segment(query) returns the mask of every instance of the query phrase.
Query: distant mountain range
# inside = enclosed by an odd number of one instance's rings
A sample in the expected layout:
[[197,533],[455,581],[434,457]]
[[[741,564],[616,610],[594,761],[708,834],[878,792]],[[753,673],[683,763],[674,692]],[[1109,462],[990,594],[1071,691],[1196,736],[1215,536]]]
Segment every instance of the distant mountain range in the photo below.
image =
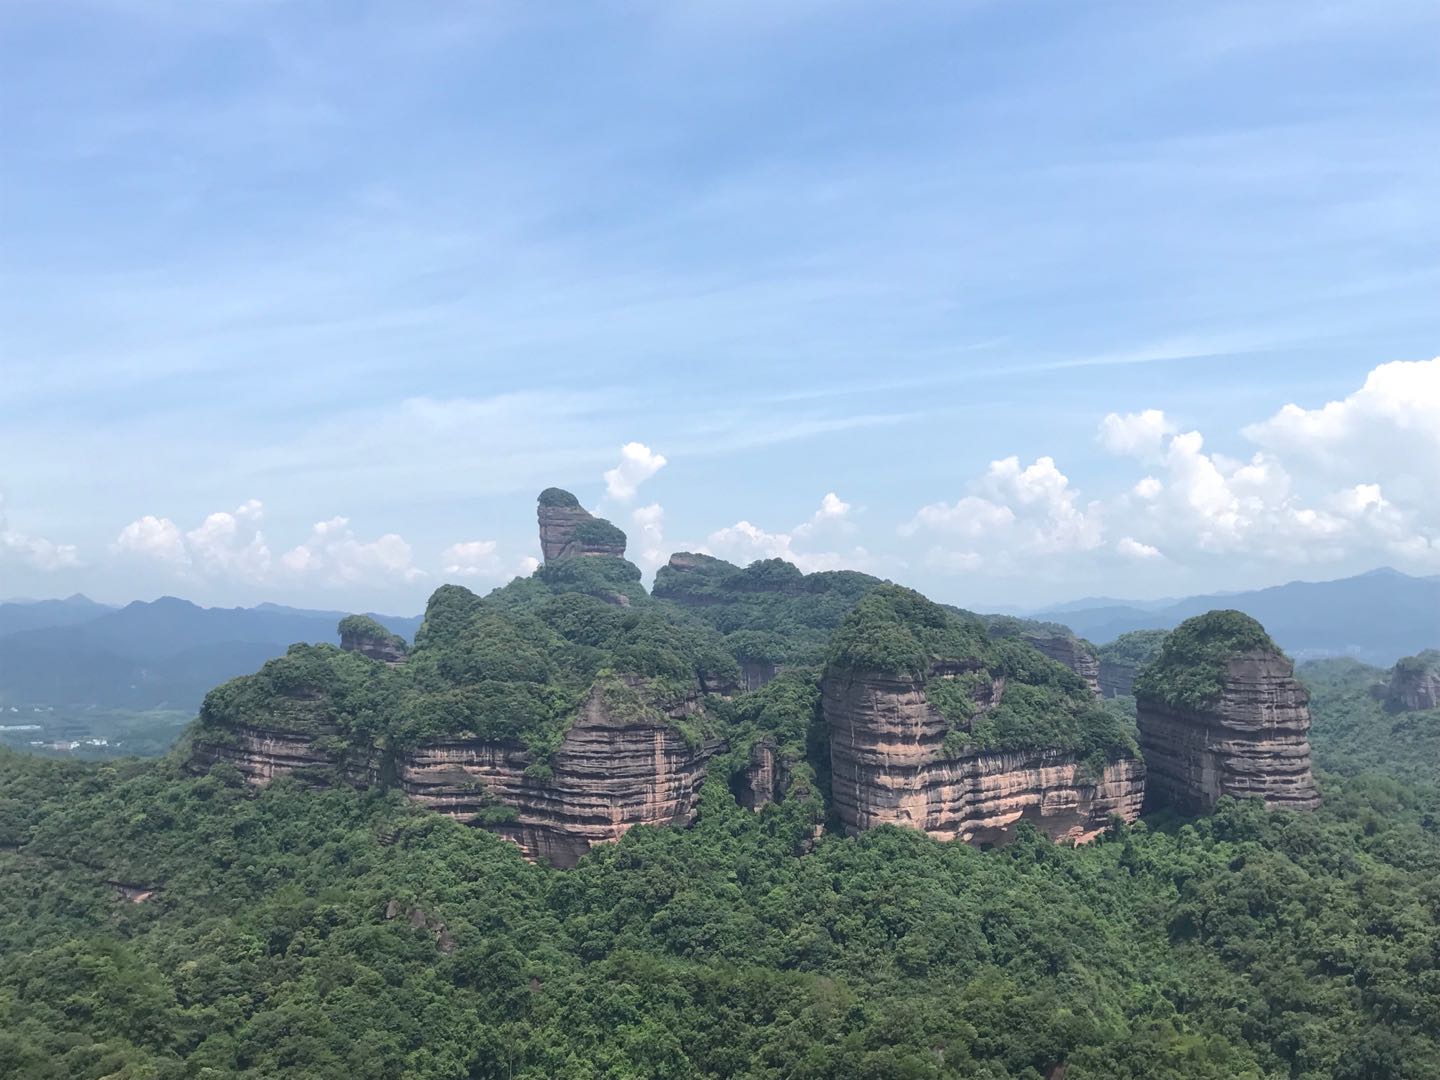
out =
[[[346,612],[299,609],[269,603],[250,608],[205,608],[173,596],[113,608],[77,595],[66,600],[0,603],[0,705],[96,706],[138,709],[157,708],[196,709],[208,689],[236,675],[249,673],[296,642],[337,642],[336,625]],[[409,638],[417,631],[421,617],[374,616],[394,632]]]
[[[347,612],[304,609],[268,603],[248,608],[206,608],[173,596],[114,608],[78,595],[65,599],[0,603],[0,706],[21,705],[196,709],[208,689],[236,675],[248,673],[295,642],[337,642],[336,624]],[[1073,602],[1030,614],[1033,618],[1064,624],[1091,641],[1102,644],[1134,629],[1169,628],[1189,617],[1214,608],[1236,608],[1256,617],[1296,660],[1342,655],[1388,668],[1399,657],[1440,645],[1440,578],[1419,578],[1386,569],[1330,582],[1297,582],[1255,591],[1142,603],[1103,599]],[[412,640],[422,618],[372,615],[402,637]]]
[[1199,596],[1152,605],[1099,600],[1092,607],[1073,603],[1033,613],[1033,618],[1064,623],[1080,636],[1101,644],[1133,629],[1170,628],[1189,617],[1216,608],[1240,609],[1260,621],[1274,639],[1297,660],[1343,655],[1388,668],[1398,658],[1440,645],[1440,578],[1413,577],[1388,568],[1329,582],[1296,582],[1255,591]]

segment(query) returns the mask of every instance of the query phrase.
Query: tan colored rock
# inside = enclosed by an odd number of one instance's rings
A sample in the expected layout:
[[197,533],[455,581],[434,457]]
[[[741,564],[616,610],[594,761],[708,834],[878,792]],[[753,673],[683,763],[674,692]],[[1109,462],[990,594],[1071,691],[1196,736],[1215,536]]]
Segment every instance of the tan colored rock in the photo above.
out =
[[587,524],[605,520],[597,518],[582,507],[571,493],[552,488],[541,494],[537,509],[539,532],[544,562],[551,562],[560,558],[580,555],[587,556],[607,555],[624,558],[625,542],[621,532],[618,540],[608,539],[595,540],[575,535]]
[[1308,732],[1311,723],[1307,691],[1294,675],[1292,662],[1276,650],[1254,650],[1233,655],[1227,662],[1222,693],[1212,706],[1202,709],[1178,708],[1142,692],[1137,698],[1140,739],[1148,770],[1146,806],[1169,807],[1191,814],[1207,812],[1224,795],[1261,798],[1268,808],[1315,809],[1321,798],[1312,772]]
[[328,783],[336,776],[360,785],[371,783],[375,774],[373,762],[366,760],[342,760],[324,748],[322,739],[334,737],[337,733],[332,731],[310,734],[246,726],[221,729],[201,728],[192,742],[190,766],[197,771],[205,771],[213,764],[227,762],[239,770],[249,785],[262,786],[281,776],[292,775],[322,785]]
[[[922,681],[913,678],[830,671],[822,682],[822,703],[830,737],[833,805],[851,835],[885,824],[916,828],[938,838],[978,843],[1004,842],[1020,821],[1030,821],[1053,839],[1086,842],[1104,830],[1113,814],[1131,822],[1138,816],[1143,796],[1144,765],[1132,757],[1110,763],[1096,776],[1070,752],[1060,750],[976,751],[950,756],[942,748],[950,724],[927,703]],[[976,691],[977,706],[983,710],[999,700],[1004,688],[998,680]]]
[[769,804],[778,802],[784,797],[789,779],[788,772],[778,752],[775,740],[768,735],[757,740],[752,747],[748,763],[740,775],[740,781],[736,795],[737,801],[748,809],[758,810]]
[[[669,716],[653,707],[621,713],[608,703],[601,683],[597,683],[547,767],[539,768],[531,751],[521,743],[457,737],[426,742],[395,757],[392,765],[401,791],[426,807],[465,822],[481,824],[516,843],[527,858],[570,867],[594,844],[616,840],[636,824],[684,824],[693,819],[708,761],[721,746],[715,741],[692,746],[670,721],[699,711],[699,691],[667,706]],[[193,745],[191,766],[202,770],[221,760],[235,765],[252,785],[262,785],[281,775],[298,775],[322,784],[336,778],[361,786],[375,783],[381,773],[377,762],[337,763],[317,746],[318,736],[247,729],[199,732]],[[491,820],[498,806],[513,810],[511,820]],[[624,685],[638,694],[645,691],[641,680],[627,680]]]

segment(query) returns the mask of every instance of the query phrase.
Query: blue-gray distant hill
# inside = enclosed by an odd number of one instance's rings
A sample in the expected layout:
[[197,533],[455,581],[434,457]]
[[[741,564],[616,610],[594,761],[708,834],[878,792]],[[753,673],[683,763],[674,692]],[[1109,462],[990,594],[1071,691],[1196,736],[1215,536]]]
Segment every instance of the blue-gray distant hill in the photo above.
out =
[[[281,654],[294,642],[337,642],[336,625],[345,612],[309,610],[266,604],[251,608],[206,608],[172,596],[112,609],[79,597],[68,600],[0,604],[0,705],[84,706],[130,709],[195,709],[208,689]],[[373,616],[390,630],[410,639],[418,627],[419,617]]]
[[1374,665],[1389,666],[1399,658],[1440,644],[1440,578],[1417,578],[1386,568],[1353,577],[1325,582],[1296,582],[1255,591],[1190,597],[1158,607],[1116,603],[1080,608],[1070,604],[1034,613],[1033,618],[1064,623],[1080,636],[1101,644],[1136,629],[1169,629],[1188,618],[1216,608],[1238,609],[1259,620],[1286,651],[1299,660],[1345,655]]

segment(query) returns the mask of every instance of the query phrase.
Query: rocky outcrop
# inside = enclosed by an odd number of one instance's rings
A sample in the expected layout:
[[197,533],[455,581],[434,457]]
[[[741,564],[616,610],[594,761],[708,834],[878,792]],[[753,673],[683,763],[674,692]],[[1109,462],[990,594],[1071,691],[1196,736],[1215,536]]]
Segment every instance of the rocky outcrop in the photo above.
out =
[[1415,656],[1404,658],[1395,665],[1386,681],[1384,689],[1384,700],[1387,707],[1395,711],[1413,711],[1434,709],[1440,706],[1440,650],[1426,650]]
[[747,765],[740,772],[734,793],[739,803],[749,809],[758,810],[769,804],[781,801],[785,795],[789,780],[789,772],[779,753],[774,737],[764,736],[756,741],[752,746]]
[[598,682],[549,761],[539,761],[523,743],[457,737],[428,741],[394,755],[383,769],[381,761],[339,761],[326,751],[325,736],[249,729],[200,730],[193,743],[191,765],[201,771],[222,760],[236,766],[251,785],[263,785],[281,775],[293,775],[320,784],[338,780],[361,786],[376,783],[383,773],[392,773],[404,794],[429,808],[465,822],[483,826],[516,843],[528,858],[568,868],[594,844],[615,840],[636,824],[662,825],[687,823],[693,818],[707,763],[722,744],[714,741],[689,742],[674,722],[699,711],[698,693],[669,704],[665,713],[640,700],[645,689],[638,679],[624,682]]
[[1112,698],[1132,695],[1135,677],[1138,671],[1138,665],[1122,662],[1101,660],[1099,671],[1099,681],[1100,693],[1103,698]]
[[744,690],[749,691],[757,690],[776,678],[781,669],[774,663],[770,661],[744,659],[740,661],[741,677],[741,683]]
[[[453,739],[427,743],[400,759],[398,774],[401,790],[424,805],[463,821],[479,822],[518,844],[527,857],[562,866],[572,866],[593,844],[616,840],[636,824],[663,825],[688,823],[693,817],[708,760],[719,747],[719,743],[688,744],[680,731],[663,719],[625,718],[608,709],[600,695],[593,693],[546,767],[537,769],[532,754],[520,744]],[[510,820],[486,820],[486,815],[499,805],[515,811]]]
[[[936,837],[986,845],[1005,841],[1020,821],[1030,821],[1054,839],[1084,843],[1100,833],[1114,814],[1130,822],[1140,814],[1145,766],[1132,756],[1109,762],[1095,770],[1067,750],[1045,749],[947,752],[944,744],[952,726],[927,700],[922,679],[831,669],[822,682],[822,704],[830,738],[833,806],[847,831],[854,835],[885,823],[916,828]],[[980,685],[973,695],[982,712],[1003,697],[1003,679]],[[935,671],[934,675],[964,675],[957,671]]]
[[1137,707],[1141,746],[1148,766],[1146,808],[1169,807],[1188,814],[1206,813],[1222,796],[1259,797],[1268,808],[1315,809],[1321,799],[1312,771],[1308,733],[1310,722],[1307,691],[1294,675],[1292,662],[1274,648],[1256,648],[1233,653],[1222,660],[1221,692],[1206,704],[1188,707],[1145,686],[1137,687]]
[[364,616],[349,616],[339,622],[340,646],[342,650],[357,653],[388,664],[397,665],[404,662],[407,656],[408,648],[404,639],[389,631],[374,619]]
[[1060,663],[1081,677],[1097,698],[1102,697],[1101,674],[1101,664],[1093,649],[1086,643],[1071,635],[1043,633],[1027,633],[1022,636],[1026,642],[1047,657]]
[[558,488],[548,488],[539,495],[537,513],[540,539],[544,561],[548,563],[563,557],[607,555],[624,558],[626,546],[625,534],[606,520],[596,517],[583,508],[573,494]]
[[377,774],[375,760],[346,758],[336,752],[341,743],[334,730],[309,733],[246,726],[203,726],[197,730],[191,745],[190,768],[202,772],[221,762],[233,765],[250,785],[261,786],[280,776],[293,776],[321,786],[339,779],[360,785],[371,783]]

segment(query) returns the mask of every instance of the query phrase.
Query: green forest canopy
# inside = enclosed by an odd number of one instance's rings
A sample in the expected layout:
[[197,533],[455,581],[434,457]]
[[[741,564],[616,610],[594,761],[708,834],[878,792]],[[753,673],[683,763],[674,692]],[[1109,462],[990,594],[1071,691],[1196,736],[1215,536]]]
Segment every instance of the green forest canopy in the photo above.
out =
[[1185,620],[1164,640],[1157,658],[1138,673],[1134,687],[1136,698],[1149,697],[1177,708],[1200,709],[1214,703],[1222,693],[1228,660],[1240,653],[1261,652],[1283,655],[1258,621],[1239,611],[1221,609]]
[[[1401,1080],[1439,1074],[1440,956],[1440,711],[1386,714],[1373,691],[1383,672],[1343,662],[1308,667],[1325,804],[1316,814],[1272,813],[1230,800],[1199,821],[1156,816],[1071,850],[1026,827],[1005,850],[986,852],[888,827],[854,838],[814,831],[827,789],[816,667],[793,666],[761,690],[711,704],[732,745],[712,766],[692,829],[637,827],[565,872],[527,864],[500,838],[424,811],[392,791],[312,790],[284,778],[257,793],[227,764],[195,777],[170,760],[89,765],[0,754],[0,1076],[35,1078],[498,1078],[948,1078],[1114,1080]],[[260,721],[400,742],[507,718],[497,736],[549,738],[599,672],[625,669],[679,684],[734,664],[737,634],[765,635],[780,655],[803,655],[825,631],[785,603],[797,596],[846,603],[828,659],[835,672],[883,671],[923,680],[966,739],[1006,739],[1003,712],[1094,737],[1079,678],[1017,640],[993,639],[979,621],[873,579],[825,583],[763,566],[736,595],[715,584],[706,605],[647,597],[622,559],[569,559],[483,598],[453,585],[434,593],[409,663],[397,669],[330,646],[304,646],[211,694],[205,723]],[[1157,678],[1196,678],[1231,650],[1264,647],[1263,631],[1225,613],[1193,627],[1162,655]],[[727,785],[759,738],[771,740],[794,773],[790,797],[755,814],[738,806]],[[1006,675],[1003,703],[980,717],[960,706],[961,677]],[[754,596],[786,617],[768,625]],[[704,615],[742,616],[729,630]]]

